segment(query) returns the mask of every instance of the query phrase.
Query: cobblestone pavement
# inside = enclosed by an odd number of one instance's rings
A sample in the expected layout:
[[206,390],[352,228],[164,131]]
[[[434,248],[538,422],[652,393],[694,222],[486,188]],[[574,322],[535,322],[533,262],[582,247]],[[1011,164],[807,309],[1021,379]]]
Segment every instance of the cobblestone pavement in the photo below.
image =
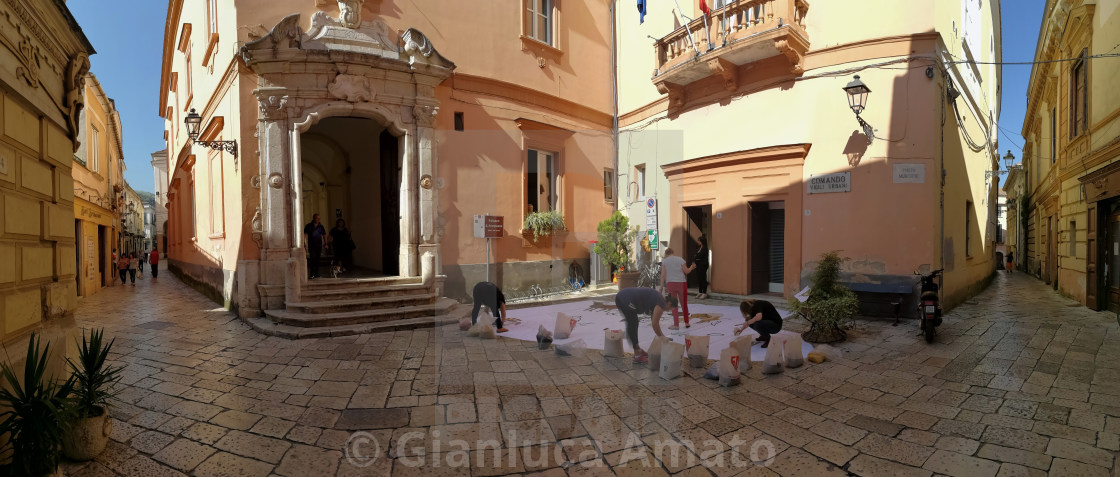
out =
[[892,328],[890,320],[864,320],[843,348],[845,358],[764,377],[756,364],[740,386],[724,388],[693,375],[667,382],[625,359],[603,358],[595,351],[581,357],[560,357],[524,341],[467,339],[453,327],[340,338],[294,341],[261,336],[165,272],[158,283],[145,278],[135,287],[113,287],[81,302],[77,318],[83,326],[104,326],[116,340],[117,359],[128,364],[109,448],[93,463],[65,465],[68,475],[275,475],[305,477],[323,475],[671,475],[1044,475],[1109,475],[1116,466],[1120,442],[1120,337],[1115,314],[1092,312],[1061,297],[1031,276],[1000,274],[989,289],[949,315],[934,345],[922,342],[913,321]]

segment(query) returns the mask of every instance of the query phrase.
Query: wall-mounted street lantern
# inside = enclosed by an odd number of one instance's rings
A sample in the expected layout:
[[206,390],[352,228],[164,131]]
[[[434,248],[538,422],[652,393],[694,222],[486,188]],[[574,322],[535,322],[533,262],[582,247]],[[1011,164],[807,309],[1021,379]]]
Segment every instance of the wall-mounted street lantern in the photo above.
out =
[[849,106],[855,114],[857,119],[867,138],[868,144],[871,144],[874,136],[874,129],[867,122],[862,119],[860,115],[865,108],[869,94],[871,91],[860,79],[859,75],[855,75],[853,80],[843,88],[848,95],[848,100]]
[[997,170],[993,171],[985,171],[986,176],[986,180],[996,176],[1002,175],[1009,172],[1011,167],[1014,163],[1015,157],[1009,149],[1006,155],[1002,158],[1005,163],[1006,169],[1000,170],[997,165]]
[[185,124],[189,138],[194,143],[209,147],[215,150],[225,150],[236,158],[237,156],[237,140],[221,141],[198,141],[202,119],[195,109],[191,108],[188,115],[184,119]]

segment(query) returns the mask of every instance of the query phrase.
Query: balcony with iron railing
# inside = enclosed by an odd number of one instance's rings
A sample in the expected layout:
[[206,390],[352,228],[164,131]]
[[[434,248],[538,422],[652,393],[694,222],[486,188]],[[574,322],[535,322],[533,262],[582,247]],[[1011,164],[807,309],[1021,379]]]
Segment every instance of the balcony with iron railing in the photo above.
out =
[[657,67],[652,80],[661,93],[669,95],[670,106],[680,106],[683,102],[683,87],[691,83],[718,74],[729,91],[735,91],[739,85],[738,71],[741,66],[782,55],[788,60],[790,73],[796,75],[803,73],[803,59],[809,48],[809,41],[804,25],[809,6],[808,0],[737,0],[711,12],[710,16],[694,19],[654,43]]

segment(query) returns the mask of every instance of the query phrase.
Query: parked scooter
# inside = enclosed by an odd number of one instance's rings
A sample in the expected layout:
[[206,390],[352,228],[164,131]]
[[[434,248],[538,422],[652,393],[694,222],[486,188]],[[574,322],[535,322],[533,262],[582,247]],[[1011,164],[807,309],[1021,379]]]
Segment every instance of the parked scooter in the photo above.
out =
[[925,337],[927,343],[933,343],[936,329],[942,322],[942,308],[939,297],[939,281],[937,277],[942,276],[944,269],[940,269],[924,274],[919,271],[923,268],[928,269],[928,265],[924,265],[914,272],[920,277],[921,291],[918,308],[920,320],[920,328]]

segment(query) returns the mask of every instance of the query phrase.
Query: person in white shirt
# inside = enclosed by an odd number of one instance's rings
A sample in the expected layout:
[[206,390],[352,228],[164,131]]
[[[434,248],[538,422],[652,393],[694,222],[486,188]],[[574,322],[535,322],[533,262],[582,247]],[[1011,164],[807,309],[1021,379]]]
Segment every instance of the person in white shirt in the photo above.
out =
[[[687,298],[687,274],[695,269],[697,265],[687,266],[683,258],[674,255],[674,251],[670,248],[666,248],[661,269],[661,284],[667,291],[669,295],[673,296],[680,302],[686,328],[690,328]],[[674,323],[669,330],[679,330],[679,321],[677,307],[673,306],[672,314]]]

